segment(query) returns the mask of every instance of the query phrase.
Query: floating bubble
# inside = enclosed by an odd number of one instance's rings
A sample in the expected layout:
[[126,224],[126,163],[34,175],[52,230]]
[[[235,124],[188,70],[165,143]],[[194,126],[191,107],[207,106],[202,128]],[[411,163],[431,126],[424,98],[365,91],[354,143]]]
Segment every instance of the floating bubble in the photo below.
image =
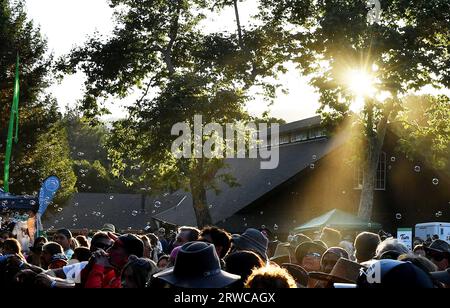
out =
[[84,156],[84,153],[82,152],[78,152],[78,156]]
[[417,173],[421,172],[421,167],[419,166],[415,166],[414,169],[415,172]]
[[310,165],[310,169],[315,169],[315,164],[313,163],[311,164]]
[[246,223],[243,225],[246,227],[249,225]]
[[439,185],[439,179],[435,178],[432,180],[432,184],[436,186]]
[[129,232],[130,231],[133,229],[130,227],[127,228]]
[[264,215],[264,212],[262,211],[261,210],[260,215]]
[[212,209],[213,207],[213,205],[211,203],[209,206],[209,209]]
[[154,203],[154,207],[157,208],[161,207],[161,202],[159,201],[155,201]]
[[273,228],[275,232],[276,231],[279,229],[279,228],[277,224],[275,224]]
[[138,211],[134,210],[132,212],[132,216],[137,216],[138,215]]
[[391,157],[391,162],[395,162],[396,161],[396,157]]
[[84,188],[87,186],[84,184],[81,185],[83,189]]
[[261,229],[266,229],[266,226],[265,225],[261,225]]
[[75,218],[73,220],[74,222],[78,222],[76,221],[79,219]]
[[402,219],[402,215],[399,213],[396,214],[396,219],[399,220],[401,220]]
[[441,217],[443,215],[442,211],[438,211],[435,215],[437,218]]
[[29,204],[34,206],[36,203],[36,201],[32,200],[29,202],[31,203]]
[[111,200],[115,199],[113,198],[115,197],[111,195],[109,198]]
[[76,207],[80,206],[79,205],[79,203],[77,202],[73,205]]
[[155,214],[156,212],[156,210],[152,210],[152,214]]
[[61,207],[56,210],[59,212],[61,212],[63,209]]
[[317,158],[316,154],[315,156],[314,154],[312,157],[313,160],[316,160]]

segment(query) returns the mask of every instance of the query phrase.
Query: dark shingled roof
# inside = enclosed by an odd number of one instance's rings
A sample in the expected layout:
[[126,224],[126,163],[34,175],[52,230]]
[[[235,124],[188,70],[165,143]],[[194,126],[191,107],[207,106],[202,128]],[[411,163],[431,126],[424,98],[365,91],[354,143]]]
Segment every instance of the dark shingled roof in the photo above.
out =
[[321,122],[321,117],[319,116],[309,118],[290,123],[285,124],[280,126],[280,134],[282,134],[288,132],[299,130],[307,128],[312,127],[320,126]]
[[[213,221],[216,224],[230,217],[280,185],[296,175],[309,166],[314,161],[313,156],[319,160],[343,143],[347,138],[343,135],[339,135],[331,139],[323,138],[302,142],[280,145],[280,160],[278,168],[271,170],[264,170],[260,168],[260,159],[226,159],[230,169],[224,171],[232,174],[240,185],[239,187],[229,187],[223,182],[220,187],[221,193],[217,195],[212,191],[207,191],[207,198]],[[196,225],[196,219],[192,204],[191,194],[178,192],[178,196],[186,196],[186,199],[179,205],[154,216],[155,219],[177,225]]]
[[[112,223],[120,230],[140,230],[149,225],[156,228],[155,221],[159,221],[176,225],[196,225],[196,220],[192,205],[192,198],[189,192],[179,191],[171,195],[156,197],[145,197],[145,205],[143,206],[142,195],[136,194],[97,194],[83,193],[75,194],[62,211],[58,212],[55,208],[49,208],[43,218],[44,229],[52,227],[57,228],[66,227],[72,229],[80,229],[86,227],[92,229],[101,228],[104,223]],[[219,187],[222,192],[217,195],[212,191],[207,191],[207,198],[214,224],[218,224],[226,219],[230,222],[234,220],[241,221],[238,212],[309,167],[314,159],[319,160],[343,143],[347,139],[343,134],[330,139],[323,138],[281,145],[279,167],[273,170],[264,170],[260,168],[261,159],[227,159],[229,169],[223,171],[231,174],[241,186],[237,187],[230,187],[222,182]],[[292,131],[320,124],[320,117],[315,117],[280,126],[280,132]],[[155,201],[161,201],[159,206],[155,208]]]

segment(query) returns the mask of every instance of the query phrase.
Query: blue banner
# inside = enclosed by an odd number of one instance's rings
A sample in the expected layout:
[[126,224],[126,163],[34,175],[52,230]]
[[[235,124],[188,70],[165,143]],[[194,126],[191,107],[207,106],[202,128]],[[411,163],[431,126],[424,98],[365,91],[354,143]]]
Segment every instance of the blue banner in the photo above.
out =
[[60,181],[58,177],[54,176],[49,176],[44,182],[41,188],[39,196],[39,206],[38,213],[41,217],[44,214],[49,204],[50,204],[59,188],[60,188]]

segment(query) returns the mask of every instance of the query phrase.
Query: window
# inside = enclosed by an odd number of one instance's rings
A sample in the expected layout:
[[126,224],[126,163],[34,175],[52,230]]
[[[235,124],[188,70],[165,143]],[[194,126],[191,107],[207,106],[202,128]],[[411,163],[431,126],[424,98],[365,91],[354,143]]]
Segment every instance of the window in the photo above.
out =
[[291,139],[291,142],[303,141],[308,139],[308,133],[307,131],[304,131],[300,132],[294,133]]
[[324,129],[320,128],[315,128],[310,131],[310,137],[311,139],[318,138],[326,136],[326,131]]
[[[386,153],[382,152],[380,155],[378,167],[376,173],[376,178],[374,179],[375,183],[375,190],[386,190]],[[355,168],[355,189],[362,189],[363,185],[363,172],[362,168],[359,166]]]
[[283,135],[285,136],[281,136],[279,140],[279,143],[282,144],[286,144],[290,142],[290,138],[289,135]]

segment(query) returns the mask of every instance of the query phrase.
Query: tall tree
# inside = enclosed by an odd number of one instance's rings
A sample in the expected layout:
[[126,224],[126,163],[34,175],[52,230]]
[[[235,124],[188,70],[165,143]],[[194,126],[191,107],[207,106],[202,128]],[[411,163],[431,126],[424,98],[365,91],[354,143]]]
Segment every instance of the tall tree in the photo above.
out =
[[320,99],[322,106],[320,110],[325,122],[338,122],[356,111],[363,128],[364,146],[362,153],[364,175],[358,215],[367,219],[371,219],[373,204],[374,179],[388,124],[395,118],[402,106],[402,99],[407,92],[416,90],[426,85],[449,87],[450,65],[450,55],[448,51],[450,32],[450,2],[443,0],[428,1],[424,0],[414,1],[374,1],[381,6],[368,6],[366,1],[353,1],[331,0],[326,1],[300,0],[290,1],[261,0],[261,17],[267,24],[282,25],[289,25],[289,35],[298,43],[292,55],[303,74],[313,74],[312,84],[319,89],[321,95]]
[[[111,6],[115,8],[118,25],[112,37],[105,41],[98,37],[91,38],[83,47],[73,50],[69,59],[60,61],[59,68],[64,72],[72,72],[79,68],[87,74],[85,108],[97,112],[101,110],[96,103],[100,97],[107,95],[126,96],[135,86],[142,91],[142,96],[129,110],[131,115],[126,120],[115,123],[112,136],[109,141],[110,154],[116,174],[130,185],[141,186],[144,190],[151,186],[153,192],[183,188],[191,192],[198,225],[203,226],[212,223],[206,197],[207,189],[217,189],[217,184],[221,179],[231,185],[235,184],[230,176],[219,171],[225,167],[224,159],[199,158],[185,159],[175,159],[170,150],[172,142],[176,137],[170,135],[172,126],[179,122],[185,122],[192,126],[195,114],[203,115],[203,123],[223,124],[249,119],[244,109],[248,88],[257,83],[261,85],[267,95],[273,97],[276,86],[262,80],[266,76],[273,76],[279,67],[281,52],[272,53],[279,45],[266,32],[256,28],[245,33],[242,39],[251,52],[242,53],[236,34],[221,33],[203,34],[200,25],[205,16],[197,12],[209,9],[210,3],[206,1],[182,0],[158,1],[110,1]],[[140,176],[130,175],[130,168],[142,170]],[[212,134],[203,141],[213,138]]]
[[47,172],[42,173],[38,170],[59,171],[55,175],[60,176],[63,183],[59,195],[68,196],[73,190],[72,181],[68,175],[72,170],[72,164],[59,165],[55,170],[51,167],[56,163],[45,156],[40,156],[36,153],[43,151],[41,142],[46,141],[46,150],[51,156],[51,152],[57,153],[62,160],[69,159],[66,144],[56,145],[49,147],[50,142],[58,142],[55,138],[47,139],[41,136],[51,137],[47,134],[60,120],[61,116],[58,111],[56,101],[43,92],[51,83],[50,73],[52,58],[47,55],[47,44],[40,31],[26,16],[24,1],[16,1],[0,0],[0,135],[0,161],[4,161],[4,153],[6,142],[8,118],[13,95],[14,69],[17,54],[20,54],[20,74],[19,143],[14,146],[12,154],[10,183],[12,193],[23,194],[37,193],[40,186],[40,180],[51,174]]

